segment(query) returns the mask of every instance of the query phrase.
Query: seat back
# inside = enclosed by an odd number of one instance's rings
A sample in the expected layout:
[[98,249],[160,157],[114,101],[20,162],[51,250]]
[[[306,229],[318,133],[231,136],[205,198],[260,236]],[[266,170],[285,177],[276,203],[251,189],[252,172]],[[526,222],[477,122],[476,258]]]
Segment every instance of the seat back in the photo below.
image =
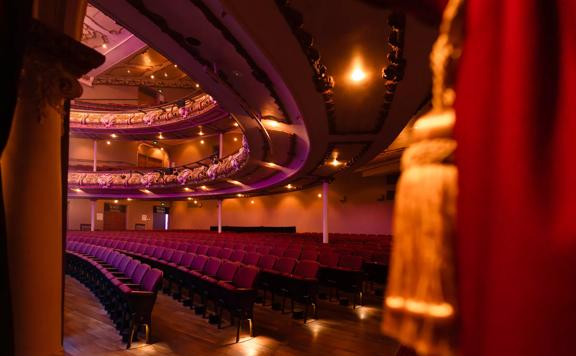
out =
[[300,260],[304,260],[317,261],[318,257],[318,252],[315,250],[303,250],[300,257]]
[[233,250],[228,248],[222,248],[219,253],[217,257],[219,258],[228,260],[232,254],[233,252]]
[[148,270],[144,276],[141,284],[144,291],[157,292],[162,283],[163,273],[161,270],[153,268]]
[[193,260],[191,264],[190,269],[198,271],[204,270],[203,269],[205,265],[208,260],[208,257],[203,255],[196,255]]
[[161,259],[165,261],[170,261],[172,256],[174,252],[174,249],[170,248],[166,248],[163,253]]
[[156,248],[153,254],[153,257],[157,259],[161,259],[162,256],[165,250],[165,248],[163,247],[156,247]]
[[140,264],[140,262],[139,261],[135,259],[131,259],[125,268],[124,272],[123,270],[125,276],[133,276],[134,273],[136,269]]
[[234,285],[239,288],[253,288],[259,273],[259,269],[249,266],[241,266],[238,270],[234,277],[233,282]]
[[197,247],[196,254],[201,255],[206,255],[207,252],[209,247],[205,245],[200,245]]
[[202,274],[211,276],[215,276],[217,273],[222,263],[220,259],[212,257],[212,258],[207,259],[209,260],[205,263],[203,270],[202,268]]
[[275,270],[279,272],[284,273],[291,274],[296,264],[297,260],[293,258],[285,257],[281,257],[283,258],[278,259],[273,268]]
[[143,253],[147,256],[153,256],[156,248],[154,245],[148,245]]
[[234,250],[228,259],[231,261],[236,262],[240,262],[242,261],[244,256],[245,256],[245,252],[241,250]]
[[151,269],[150,265],[140,263],[142,264],[137,266],[135,270],[133,275],[131,277],[132,281],[136,284],[141,284],[142,281],[147,271]]
[[209,247],[206,253],[207,256],[212,257],[218,257],[219,253],[220,253],[221,249],[220,247],[212,246],[210,247]]
[[191,253],[184,253],[181,260],[180,260],[179,264],[187,268],[191,266],[194,259],[196,255],[195,255]]
[[293,274],[300,277],[309,278],[316,278],[320,265],[318,262],[314,261],[307,260],[303,260],[298,263],[295,268]]
[[333,253],[328,253],[322,252],[319,256],[318,262],[323,266],[330,267],[337,267],[340,256],[339,254]]
[[216,275],[217,279],[227,281],[232,281],[236,273],[239,266],[239,264],[232,262],[228,261],[224,261],[218,270],[217,274]]
[[246,265],[251,265],[255,266],[259,265],[262,255],[258,253],[254,252],[249,252],[245,254],[242,260],[242,263]]
[[169,261],[175,264],[180,264],[184,254],[184,252],[180,250],[175,250],[172,255]]
[[258,262],[258,267],[265,269],[272,269],[276,263],[278,259],[278,257],[277,256],[269,255],[265,255],[260,258],[259,264]]

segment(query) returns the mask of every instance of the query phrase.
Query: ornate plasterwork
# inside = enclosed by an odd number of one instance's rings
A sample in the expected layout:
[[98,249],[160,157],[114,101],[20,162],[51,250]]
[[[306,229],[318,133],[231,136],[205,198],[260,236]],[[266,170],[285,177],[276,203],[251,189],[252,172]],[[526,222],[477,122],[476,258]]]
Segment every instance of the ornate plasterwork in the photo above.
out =
[[98,112],[72,109],[70,113],[70,125],[71,129],[80,128],[114,129],[146,128],[161,126],[174,123],[185,120],[191,120],[217,107],[217,102],[210,96],[206,94],[198,97],[184,99],[176,103],[172,103],[144,110],[134,110],[118,112]]
[[182,186],[191,186],[205,184],[217,180],[230,177],[240,170],[248,160],[250,151],[246,140],[244,136],[242,146],[237,152],[207,166],[203,166],[190,168],[184,166],[180,167],[165,169],[145,170],[132,170],[97,172],[68,172],[68,185],[72,188],[106,189],[131,189],[166,188]]

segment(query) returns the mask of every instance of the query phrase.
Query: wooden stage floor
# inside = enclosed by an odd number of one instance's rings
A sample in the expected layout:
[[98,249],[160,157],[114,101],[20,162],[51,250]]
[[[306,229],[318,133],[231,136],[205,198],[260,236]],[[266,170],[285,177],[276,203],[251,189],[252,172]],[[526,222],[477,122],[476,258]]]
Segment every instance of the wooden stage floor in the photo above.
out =
[[136,341],[130,350],[126,350],[119,335],[98,301],[86,287],[67,275],[66,280],[64,323],[65,341],[64,339],[65,354],[77,356],[96,355],[267,355],[319,355],[326,356],[349,355],[394,355],[398,345],[395,341],[380,334],[381,308],[381,299],[373,298],[368,300],[367,305],[353,310],[351,306],[344,307],[335,302],[320,301],[319,309],[320,319],[308,321],[305,326],[301,320],[292,320],[291,315],[272,310],[270,306],[255,305],[255,337],[249,337],[246,330],[241,330],[241,341],[235,344],[235,327],[229,326],[227,313],[224,314],[224,326],[221,330],[168,296],[159,293],[153,314],[152,344],[147,345],[140,340]]

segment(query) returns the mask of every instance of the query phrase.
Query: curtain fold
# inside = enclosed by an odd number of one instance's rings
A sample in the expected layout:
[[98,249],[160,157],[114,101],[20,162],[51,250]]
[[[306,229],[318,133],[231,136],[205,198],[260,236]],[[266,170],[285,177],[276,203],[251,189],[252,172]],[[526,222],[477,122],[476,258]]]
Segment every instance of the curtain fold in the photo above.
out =
[[576,3],[572,0],[467,0],[466,40],[460,64],[455,107],[457,115],[455,134],[458,142],[457,158],[460,171],[458,213],[460,298],[462,317],[462,354],[467,356],[482,355],[498,356],[563,355],[574,354],[573,335],[576,312],[576,159],[576,35]]
[[[0,153],[3,151],[9,137],[13,114],[18,96],[18,86],[32,10],[32,0],[20,0],[16,1],[0,1],[0,59],[0,63],[4,63],[5,72],[0,84],[3,97],[0,103]],[[0,341],[4,355],[13,355],[14,351],[11,298],[8,261],[7,256],[7,237],[2,185],[0,184],[0,316],[0,330],[4,330],[0,335]],[[0,170],[0,182],[2,175]]]

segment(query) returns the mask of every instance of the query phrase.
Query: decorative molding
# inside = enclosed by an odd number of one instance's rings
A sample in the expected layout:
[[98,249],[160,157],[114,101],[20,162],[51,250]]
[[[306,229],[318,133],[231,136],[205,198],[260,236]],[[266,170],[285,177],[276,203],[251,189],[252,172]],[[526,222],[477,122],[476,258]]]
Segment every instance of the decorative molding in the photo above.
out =
[[150,87],[173,88],[196,89],[196,83],[191,80],[175,79],[157,79],[139,78],[121,77],[106,75],[99,75],[94,78],[91,85],[102,85],[125,86],[145,86]]
[[218,103],[210,96],[206,94],[198,97],[183,99],[172,103],[145,109],[138,110],[103,112],[84,110],[72,109],[70,115],[70,125],[72,130],[77,129],[125,129],[148,128],[153,127],[157,128],[186,120],[191,120],[200,116],[216,108]]
[[231,177],[243,168],[248,160],[250,151],[246,140],[244,136],[242,146],[236,153],[230,155],[207,166],[202,166],[191,168],[185,166],[172,168],[167,168],[148,170],[138,170],[91,172],[68,172],[68,184],[71,189],[101,189],[105,190],[124,189],[138,189],[171,188],[190,185],[195,186]]

